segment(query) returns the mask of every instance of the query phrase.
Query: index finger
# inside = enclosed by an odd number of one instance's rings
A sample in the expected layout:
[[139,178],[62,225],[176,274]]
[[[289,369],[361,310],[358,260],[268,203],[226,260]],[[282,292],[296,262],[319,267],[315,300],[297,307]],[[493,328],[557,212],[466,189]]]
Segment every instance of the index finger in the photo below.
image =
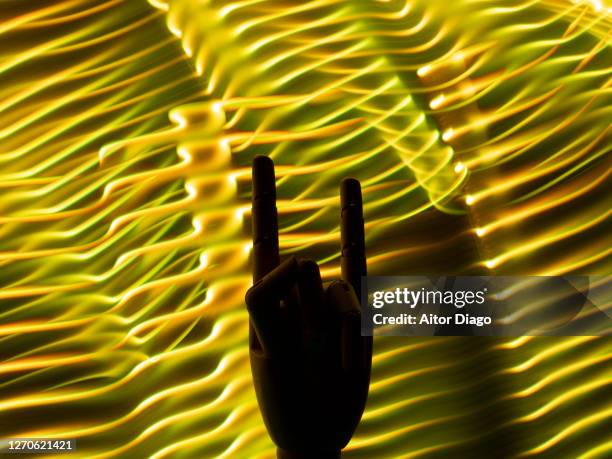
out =
[[252,178],[253,187],[252,194],[252,223],[253,245],[253,280],[256,282],[280,264],[278,234],[278,221],[276,203],[276,192],[274,166],[273,160],[265,156],[258,156],[253,159]]
[[341,185],[341,278],[351,284],[358,298],[361,298],[361,277],[367,274],[364,227],[361,187],[359,181],[353,178],[345,178]]

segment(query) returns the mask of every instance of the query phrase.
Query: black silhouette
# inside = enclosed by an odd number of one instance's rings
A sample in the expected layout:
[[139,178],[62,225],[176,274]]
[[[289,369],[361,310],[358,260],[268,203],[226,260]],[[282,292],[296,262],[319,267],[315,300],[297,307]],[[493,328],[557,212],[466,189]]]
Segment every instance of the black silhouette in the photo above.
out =
[[359,181],[345,178],[341,187],[342,280],[333,281],[327,287],[322,284],[318,265],[313,261],[290,258],[281,264],[279,256],[274,163],[266,156],[257,156],[253,163],[253,285],[245,295],[250,318],[250,360],[258,402],[269,434],[277,446],[277,458],[282,459],[317,459],[338,458],[358,425],[366,403],[371,369],[372,337],[361,337],[361,308],[355,292],[360,293],[361,277],[366,275],[366,266],[361,191]]

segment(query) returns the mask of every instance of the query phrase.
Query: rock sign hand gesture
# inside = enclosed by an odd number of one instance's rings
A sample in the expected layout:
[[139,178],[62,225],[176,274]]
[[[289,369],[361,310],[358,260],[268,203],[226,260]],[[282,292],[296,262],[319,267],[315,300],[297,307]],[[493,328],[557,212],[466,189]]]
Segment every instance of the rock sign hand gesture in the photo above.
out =
[[372,338],[361,336],[361,307],[357,297],[361,292],[361,277],[366,275],[366,265],[361,188],[357,179],[345,179],[341,186],[341,263],[342,279],[323,285],[318,266],[314,261],[290,258],[280,264],[274,164],[267,156],[257,156],[253,163],[252,219],[253,243],[253,285],[246,294],[246,302],[250,317],[250,361],[257,398],[268,432],[278,448],[278,459],[316,459],[339,458],[341,451],[349,441],[361,418],[367,398],[371,370]]

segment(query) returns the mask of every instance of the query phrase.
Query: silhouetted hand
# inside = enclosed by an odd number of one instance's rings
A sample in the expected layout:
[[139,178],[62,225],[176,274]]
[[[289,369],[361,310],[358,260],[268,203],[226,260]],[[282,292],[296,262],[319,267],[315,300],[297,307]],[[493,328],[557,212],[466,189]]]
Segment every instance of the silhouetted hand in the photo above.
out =
[[272,160],[260,155],[253,161],[253,230],[254,284],[245,295],[250,318],[250,357],[253,378],[259,405],[270,436],[278,447],[278,459],[300,458],[317,459],[338,458],[358,425],[366,403],[371,369],[372,337],[361,337],[361,308],[355,292],[360,293],[361,277],[366,275],[366,266],[361,192],[359,182],[354,179],[344,179],[341,189],[342,280],[334,281],[325,287],[322,283],[318,265],[314,261],[289,258],[280,265],[274,167]]

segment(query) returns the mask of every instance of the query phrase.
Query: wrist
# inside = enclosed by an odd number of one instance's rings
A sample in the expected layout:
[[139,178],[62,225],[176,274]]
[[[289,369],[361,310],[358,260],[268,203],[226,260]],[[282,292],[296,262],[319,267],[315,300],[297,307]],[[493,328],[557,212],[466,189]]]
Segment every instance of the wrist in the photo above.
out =
[[277,459],[341,459],[341,450],[331,451],[290,451],[279,448],[277,448]]

